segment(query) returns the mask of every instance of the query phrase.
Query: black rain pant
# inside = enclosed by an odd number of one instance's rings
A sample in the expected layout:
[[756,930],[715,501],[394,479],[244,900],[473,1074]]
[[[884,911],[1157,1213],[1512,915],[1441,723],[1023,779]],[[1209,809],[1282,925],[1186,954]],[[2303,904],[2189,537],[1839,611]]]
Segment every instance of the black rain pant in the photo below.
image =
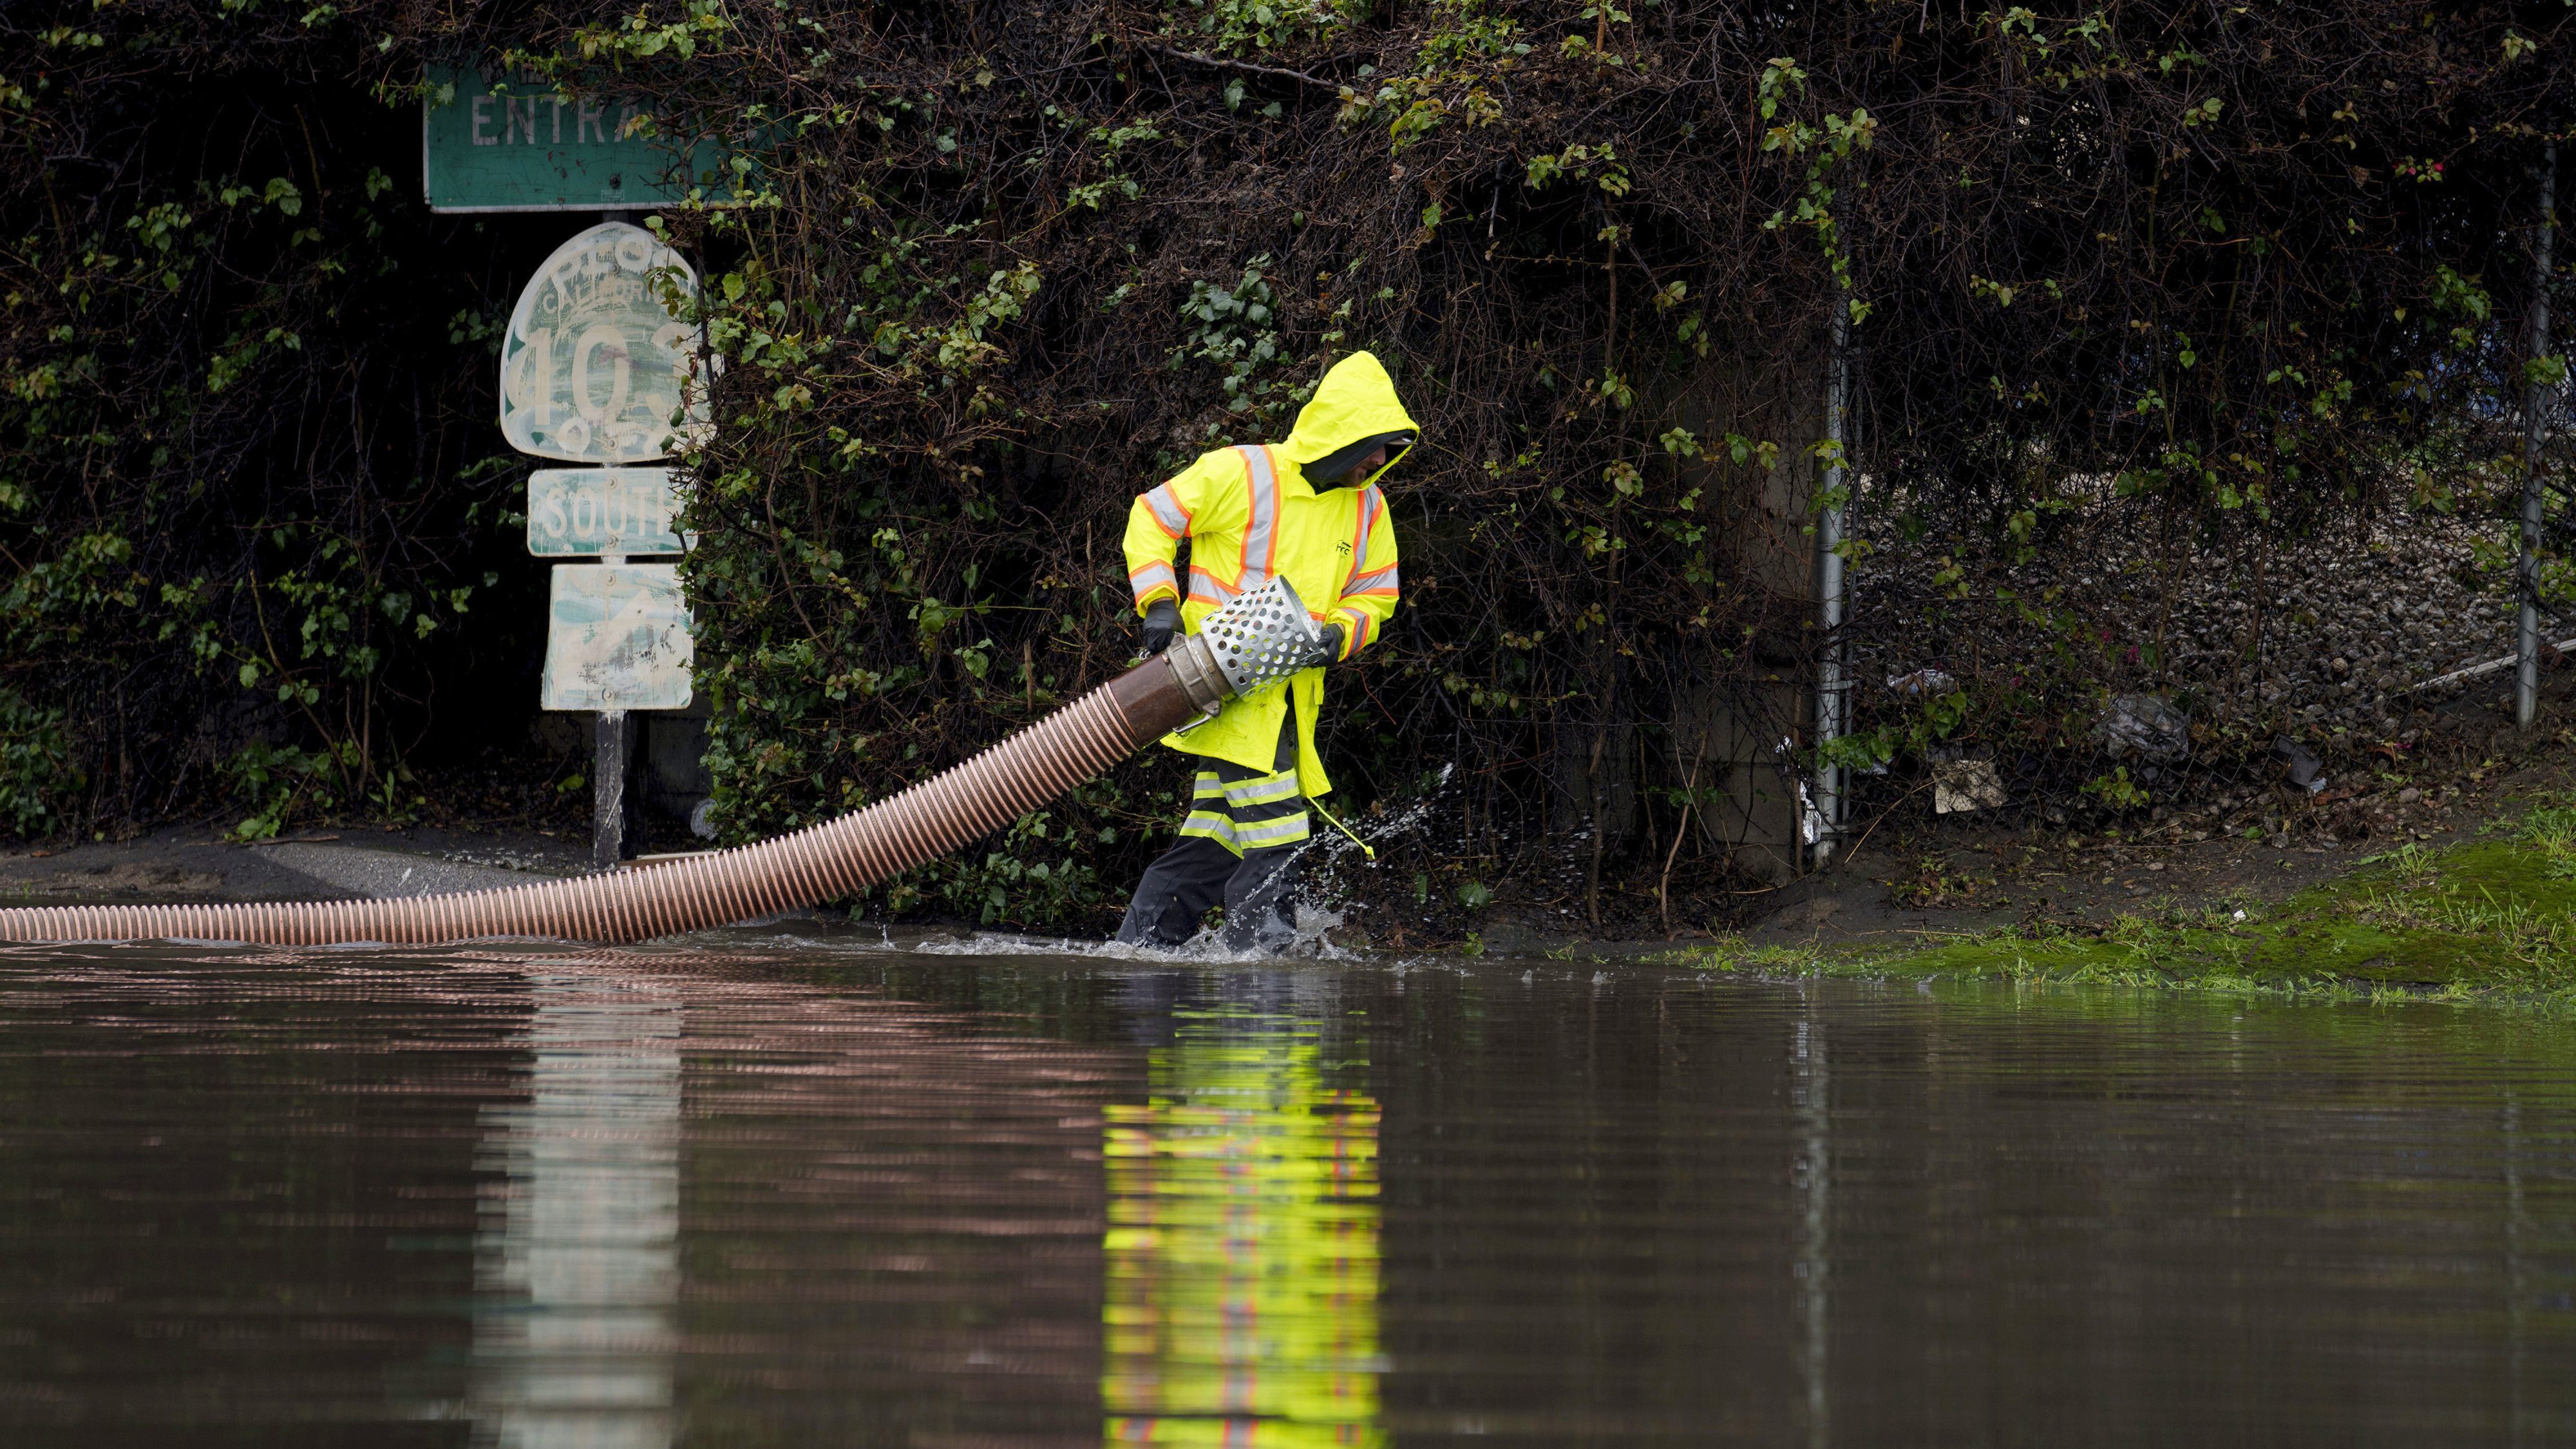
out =
[[1297,789],[1295,716],[1293,708],[1283,726],[1272,770],[1263,772],[1212,759],[1196,775],[1190,813],[1177,844],[1146,868],[1115,939],[1123,943],[1178,946],[1193,938],[1207,909],[1221,903],[1225,909],[1224,943],[1229,950],[1278,949],[1293,937],[1297,860],[1311,833],[1305,801]]

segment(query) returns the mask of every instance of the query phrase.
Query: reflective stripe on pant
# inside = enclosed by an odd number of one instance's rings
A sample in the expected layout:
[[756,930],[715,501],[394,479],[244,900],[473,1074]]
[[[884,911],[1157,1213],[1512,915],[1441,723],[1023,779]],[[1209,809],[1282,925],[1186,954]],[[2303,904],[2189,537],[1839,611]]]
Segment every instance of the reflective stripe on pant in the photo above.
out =
[[1310,838],[1310,820],[1298,783],[1292,754],[1287,770],[1257,776],[1222,761],[1198,773],[1193,792],[1192,809],[1179,832],[1184,838],[1207,838],[1239,857],[1258,850],[1298,845]]
[[1180,945],[1195,935],[1201,918],[1212,905],[1225,905],[1227,946],[1242,950],[1290,933],[1296,855],[1310,837],[1309,815],[1297,785],[1294,713],[1284,722],[1273,770],[1264,774],[1218,760],[1198,773],[1180,841],[1146,869],[1116,938],[1123,942]]

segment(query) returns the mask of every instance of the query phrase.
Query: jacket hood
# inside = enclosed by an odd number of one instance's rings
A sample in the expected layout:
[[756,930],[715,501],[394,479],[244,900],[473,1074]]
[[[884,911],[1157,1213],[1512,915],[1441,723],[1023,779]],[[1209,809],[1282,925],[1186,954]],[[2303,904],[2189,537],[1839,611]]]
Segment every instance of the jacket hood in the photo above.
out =
[[[1309,402],[1300,411],[1288,438],[1279,447],[1279,453],[1298,466],[1302,477],[1305,467],[1361,440],[1388,434],[1419,436],[1419,427],[1406,412],[1385,369],[1369,351],[1358,351],[1344,358],[1327,371]],[[1395,450],[1386,466],[1390,469],[1411,447]],[[1381,469],[1365,482],[1373,482],[1386,471]]]

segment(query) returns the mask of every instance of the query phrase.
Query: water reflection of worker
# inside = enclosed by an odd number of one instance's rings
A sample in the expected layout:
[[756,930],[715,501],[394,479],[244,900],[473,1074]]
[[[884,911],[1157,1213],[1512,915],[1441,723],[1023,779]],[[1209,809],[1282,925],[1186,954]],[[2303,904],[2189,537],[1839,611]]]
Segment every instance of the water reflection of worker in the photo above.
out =
[[[1328,370],[1283,443],[1218,449],[1135,500],[1124,549],[1147,653],[1157,653],[1233,598],[1283,575],[1315,614],[1337,658],[1349,658],[1374,639],[1398,601],[1397,538],[1376,479],[1409,449],[1418,432],[1379,361],[1363,350]],[[1148,867],[1117,935],[1122,942],[1176,945],[1190,938],[1209,906],[1224,905],[1229,946],[1277,945],[1289,934],[1296,857],[1310,835],[1306,800],[1331,790],[1313,743],[1324,678],[1321,666],[1227,703],[1215,717],[1164,739],[1171,748],[1204,757],[1179,843]],[[1174,562],[1187,543],[1189,589],[1182,595]]]
[[1182,1004],[1165,1020],[1173,1036],[1149,1052],[1146,1102],[1105,1104],[1102,1158],[1107,1193],[1101,1338],[1103,1443],[1384,1448],[1389,1436],[1379,1421],[1381,1256],[1377,1102],[1345,1085],[1368,1071],[1347,1041],[1327,1052],[1315,1019]]

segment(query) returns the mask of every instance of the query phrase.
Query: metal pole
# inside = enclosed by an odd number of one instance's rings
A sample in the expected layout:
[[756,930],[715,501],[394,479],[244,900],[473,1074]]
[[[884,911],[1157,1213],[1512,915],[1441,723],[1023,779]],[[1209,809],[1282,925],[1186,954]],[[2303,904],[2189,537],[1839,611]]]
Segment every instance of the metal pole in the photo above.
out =
[[[1843,736],[1848,688],[1841,634],[1845,605],[1845,561],[1839,550],[1846,523],[1846,504],[1835,496],[1849,477],[1845,453],[1849,380],[1848,359],[1849,297],[1837,286],[1831,316],[1824,421],[1827,454],[1821,483],[1827,501],[1818,518],[1817,588],[1822,642],[1815,707],[1816,737],[1819,748]],[[1837,766],[1820,763],[1816,777],[1814,863],[1820,868],[1829,862],[1837,846],[1843,812],[1843,771]]]
[[609,710],[596,714],[594,776],[594,870],[614,869],[624,857],[626,844],[627,778],[629,771],[630,714],[623,710]]
[[[2521,597],[2517,636],[2516,720],[2526,730],[2536,723],[2540,629],[2538,590],[2544,495],[2542,462],[2547,404],[2552,389],[2536,376],[2527,375],[2524,403],[2526,472],[2522,503],[2522,554],[2517,578]],[[2531,305],[2529,358],[2536,360],[2549,355],[2551,320],[2549,302],[2553,253],[2556,147],[2553,141],[2546,148],[2541,180],[2540,221],[2535,248],[2535,284]]]
[[[595,718],[593,870],[613,870],[626,855],[627,789],[631,755],[630,743],[633,732],[626,709],[600,711]],[[623,554],[602,554],[599,561],[602,567],[621,565],[626,561]]]

